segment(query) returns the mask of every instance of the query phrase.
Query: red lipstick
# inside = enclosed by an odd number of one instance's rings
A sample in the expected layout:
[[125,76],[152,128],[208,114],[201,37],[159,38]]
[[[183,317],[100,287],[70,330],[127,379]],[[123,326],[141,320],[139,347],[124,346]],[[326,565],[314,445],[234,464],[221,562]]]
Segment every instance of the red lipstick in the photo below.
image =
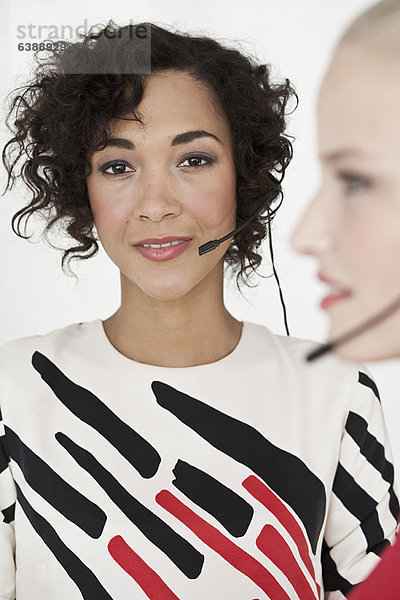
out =
[[327,296],[321,301],[320,306],[323,310],[328,310],[332,306],[343,300],[348,299],[351,295],[350,290],[346,289],[336,282],[330,279],[326,276],[321,273],[318,273],[318,279],[323,282],[331,286],[331,293]]

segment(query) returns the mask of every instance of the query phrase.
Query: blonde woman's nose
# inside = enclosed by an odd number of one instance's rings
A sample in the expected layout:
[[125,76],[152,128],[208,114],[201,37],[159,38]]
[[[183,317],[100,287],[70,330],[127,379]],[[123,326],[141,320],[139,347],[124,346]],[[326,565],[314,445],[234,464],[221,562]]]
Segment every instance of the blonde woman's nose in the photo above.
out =
[[316,196],[310,203],[303,214],[295,228],[291,236],[291,246],[297,252],[302,254],[318,256],[332,249],[334,240],[333,241],[332,221],[326,207],[320,197]]

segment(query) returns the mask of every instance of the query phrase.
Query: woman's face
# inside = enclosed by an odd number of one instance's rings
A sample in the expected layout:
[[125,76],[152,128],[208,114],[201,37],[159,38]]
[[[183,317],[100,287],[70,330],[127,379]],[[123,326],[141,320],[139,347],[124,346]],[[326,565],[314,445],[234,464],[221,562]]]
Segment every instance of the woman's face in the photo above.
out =
[[[400,91],[399,60],[369,50],[361,44],[348,44],[337,50],[322,86],[318,108],[319,148],[322,171],[321,185],[293,235],[293,245],[298,251],[315,256],[319,264],[319,278],[328,285],[327,295],[320,304],[330,317],[330,340],[352,329],[383,310],[400,296]],[[400,308],[383,322],[337,349],[337,353],[345,358],[372,360],[400,355]]]
[[[155,299],[170,300],[182,297],[208,276],[211,282],[216,275],[221,280],[223,273],[223,257],[232,240],[228,240],[211,252],[199,257],[198,247],[209,240],[219,238],[236,227],[236,177],[230,129],[226,120],[214,101],[211,93],[187,74],[171,71],[148,76],[144,96],[137,109],[145,125],[132,121],[117,121],[111,130],[111,138],[123,141],[108,144],[104,150],[94,153],[91,158],[92,171],[87,180],[88,193],[98,235],[106,252],[120,270],[125,282]],[[136,244],[150,238],[162,239],[167,237],[190,239],[186,243],[159,250],[146,249]]]

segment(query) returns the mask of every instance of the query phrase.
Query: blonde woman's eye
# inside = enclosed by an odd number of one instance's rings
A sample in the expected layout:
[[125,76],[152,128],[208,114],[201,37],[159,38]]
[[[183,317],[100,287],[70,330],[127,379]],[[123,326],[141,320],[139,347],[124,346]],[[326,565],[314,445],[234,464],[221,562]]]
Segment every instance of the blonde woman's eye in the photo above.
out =
[[108,175],[112,175],[116,176],[128,174],[126,173],[130,172],[134,172],[134,170],[129,164],[122,161],[110,161],[98,167],[100,171]]
[[[201,167],[207,166],[216,161],[208,155],[196,154],[184,157],[180,162],[179,165],[183,166],[196,168]],[[183,163],[187,163],[186,165]]]

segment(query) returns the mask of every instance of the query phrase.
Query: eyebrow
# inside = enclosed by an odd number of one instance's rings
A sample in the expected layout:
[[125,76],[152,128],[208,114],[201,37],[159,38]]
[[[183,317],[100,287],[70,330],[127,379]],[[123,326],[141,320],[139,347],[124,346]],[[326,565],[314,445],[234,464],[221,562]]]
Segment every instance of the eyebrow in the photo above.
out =
[[204,130],[195,130],[193,131],[189,131],[178,135],[174,137],[171,143],[171,146],[174,146],[192,141],[192,140],[205,137],[209,137],[217,141],[222,144],[221,140],[215,135],[211,133]]
[[359,150],[355,148],[346,148],[321,154],[320,155],[320,160],[323,160],[327,162],[333,162],[338,161],[342,159],[349,158],[368,158],[371,156],[367,153]]
[[[171,146],[175,146],[181,144],[187,143],[195,139],[207,137],[214,139],[222,144],[221,140],[215,135],[211,133],[204,130],[192,130],[194,131],[189,131],[176,135],[171,142]],[[103,149],[107,147],[117,147],[126,149],[131,150],[135,149],[135,145],[129,139],[123,138],[108,138],[106,145]]]

